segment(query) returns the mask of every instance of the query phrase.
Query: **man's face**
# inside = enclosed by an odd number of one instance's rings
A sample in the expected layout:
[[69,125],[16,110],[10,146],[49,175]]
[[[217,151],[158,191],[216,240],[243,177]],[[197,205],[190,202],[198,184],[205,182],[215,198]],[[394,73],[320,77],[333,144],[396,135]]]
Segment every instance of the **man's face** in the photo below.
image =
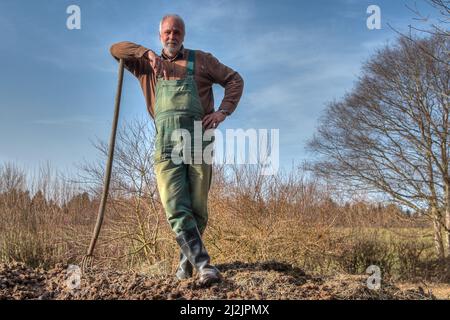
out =
[[170,18],[165,19],[161,27],[160,39],[164,49],[164,52],[171,57],[176,55],[180,49],[183,43],[184,39],[185,31],[182,24],[178,19],[172,17],[168,17]]

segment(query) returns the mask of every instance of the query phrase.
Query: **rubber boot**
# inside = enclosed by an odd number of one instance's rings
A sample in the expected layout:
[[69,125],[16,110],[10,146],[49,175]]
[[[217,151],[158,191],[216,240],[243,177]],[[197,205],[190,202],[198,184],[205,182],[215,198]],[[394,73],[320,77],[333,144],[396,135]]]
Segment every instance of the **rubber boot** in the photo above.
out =
[[197,228],[195,228],[185,231],[180,232],[177,236],[176,239],[181,249],[182,253],[186,256],[190,263],[194,266],[197,271],[199,275],[199,281],[201,285],[209,285],[221,281],[221,276],[219,271],[217,268],[210,264],[210,258],[202,241],[201,236]]
[[180,252],[180,261],[176,274],[177,279],[182,280],[188,279],[192,277],[193,275],[193,267],[192,265],[187,258],[183,253],[184,252]]
[[[185,280],[191,278],[193,275],[193,267],[192,265],[180,249],[180,258],[179,265],[176,272],[176,276],[178,280]],[[203,234],[201,231],[200,233],[201,237]]]

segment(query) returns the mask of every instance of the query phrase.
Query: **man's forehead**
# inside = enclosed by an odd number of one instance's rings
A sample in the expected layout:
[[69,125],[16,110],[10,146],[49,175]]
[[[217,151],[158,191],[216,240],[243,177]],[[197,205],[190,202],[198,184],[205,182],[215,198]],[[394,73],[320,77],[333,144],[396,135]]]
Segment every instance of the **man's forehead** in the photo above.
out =
[[175,30],[179,31],[183,30],[183,26],[181,22],[177,19],[173,19],[169,18],[167,20],[166,18],[162,24],[162,29],[165,30]]

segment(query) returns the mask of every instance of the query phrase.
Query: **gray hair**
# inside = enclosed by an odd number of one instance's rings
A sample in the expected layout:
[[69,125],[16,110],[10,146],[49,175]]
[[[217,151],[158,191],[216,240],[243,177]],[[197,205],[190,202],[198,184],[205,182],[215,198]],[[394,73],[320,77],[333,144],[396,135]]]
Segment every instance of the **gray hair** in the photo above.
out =
[[159,26],[159,33],[161,34],[162,29],[162,25],[164,21],[168,18],[174,18],[179,21],[182,24],[184,33],[185,31],[185,25],[184,21],[179,15],[175,14],[166,14],[161,20]]

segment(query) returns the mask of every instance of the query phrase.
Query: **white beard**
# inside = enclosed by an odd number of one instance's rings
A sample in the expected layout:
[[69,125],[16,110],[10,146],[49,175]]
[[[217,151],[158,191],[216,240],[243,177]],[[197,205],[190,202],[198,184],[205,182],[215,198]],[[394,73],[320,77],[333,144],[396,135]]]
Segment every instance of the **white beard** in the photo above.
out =
[[176,55],[181,48],[182,44],[182,43],[177,45],[169,44],[165,44],[162,40],[161,43],[163,47],[164,52],[165,52],[170,56],[172,57]]

